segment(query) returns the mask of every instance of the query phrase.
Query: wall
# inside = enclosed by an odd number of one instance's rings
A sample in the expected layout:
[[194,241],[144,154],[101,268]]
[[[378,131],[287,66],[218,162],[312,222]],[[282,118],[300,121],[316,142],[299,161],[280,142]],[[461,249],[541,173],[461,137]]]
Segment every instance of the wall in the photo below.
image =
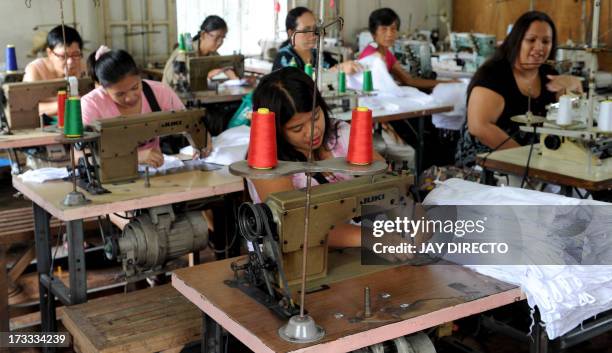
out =
[[[60,22],[59,0],[31,0],[31,8],[27,8],[24,0],[0,0],[0,45],[2,49],[0,60],[0,66],[4,67],[5,58],[4,53],[7,44],[14,44],[16,48],[19,69],[23,69],[27,63],[34,59],[26,56],[32,47],[32,37],[35,33],[33,27],[43,25],[53,25],[41,27],[41,29],[47,31]],[[99,42],[96,9],[92,0],[73,0],[76,5],[77,23],[77,28],[86,43],[84,52],[89,53],[93,48],[97,48]],[[66,24],[72,26],[73,20],[72,0],[64,0],[64,16]]]
[[[504,1],[494,0],[454,0],[452,9],[454,21],[453,30],[461,32],[475,31],[473,32],[495,33],[499,41],[504,38],[507,27],[523,13],[530,9],[531,1],[535,10],[546,12],[554,21],[558,31],[558,44],[564,44],[569,38],[575,43],[582,43],[583,32],[582,28],[581,17],[583,2],[586,6],[586,38],[590,42],[591,34],[591,13],[592,1],[578,0],[508,0]],[[601,0],[600,29],[600,45],[612,46],[612,36],[610,32],[612,25],[612,0]],[[612,71],[612,54],[607,54],[600,54],[599,61],[600,69]]]
[[[404,33],[416,28],[425,29],[440,28],[442,37],[444,37],[446,32],[444,24],[440,23],[438,15],[445,11],[447,15],[451,16],[452,6],[452,0],[430,0],[426,1],[418,0],[335,0],[339,2],[340,14],[345,21],[344,29],[342,35],[344,42],[353,46],[357,41],[356,36],[363,29],[367,29],[368,23],[368,17],[373,10],[383,7],[389,7],[396,11],[400,17],[401,23],[400,32]],[[293,1],[297,6],[307,6],[318,14],[319,0],[296,0],[294,1],[288,0],[290,7]],[[329,0],[324,0],[327,7],[329,4]],[[282,27],[284,27],[284,18],[283,23]]]

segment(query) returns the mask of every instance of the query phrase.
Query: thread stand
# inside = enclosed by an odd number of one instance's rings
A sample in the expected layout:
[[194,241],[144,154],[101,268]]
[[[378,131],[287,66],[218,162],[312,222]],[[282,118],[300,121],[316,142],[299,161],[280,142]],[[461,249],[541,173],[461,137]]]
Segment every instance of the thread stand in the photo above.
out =
[[75,138],[69,138],[62,135],[57,138],[56,137],[56,141],[62,144],[70,144],[70,152],[72,172],[72,178],[73,190],[67,194],[62,202],[63,205],[70,207],[81,206],[90,203],[91,201],[85,197],[83,193],[77,190],[77,186],[76,165],[74,153],[75,145],[76,143],[93,141],[100,136],[97,134],[92,134],[84,133],[83,137]]
[[268,179],[281,177],[299,173],[317,173],[321,172],[340,173],[357,176],[373,175],[383,173],[387,168],[387,164],[382,161],[374,161],[368,165],[356,165],[350,164],[341,156],[336,158],[312,162],[314,163],[301,162],[278,161],[277,167],[269,169],[254,169],[249,167],[245,160],[232,163],[229,167],[229,171],[234,175],[253,179]]

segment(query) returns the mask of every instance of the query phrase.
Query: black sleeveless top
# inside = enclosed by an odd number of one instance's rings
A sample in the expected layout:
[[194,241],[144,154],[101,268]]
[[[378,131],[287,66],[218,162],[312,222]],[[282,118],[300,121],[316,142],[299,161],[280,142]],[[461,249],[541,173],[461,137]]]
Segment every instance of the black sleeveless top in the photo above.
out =
[[[504,108],[496,124],[509,135],[516,134],[514,138],[517,142],[523,145],[530,142],[529,135],[519,131],[519,124],[511,121],[511,117],[516,115],[525,114],[528,109],[528,97],[521,93],[513,74],[511,65],[507,60],[485,63],[478,71],[473,78],[472,87],[485,87],[501,95],[504,99]],[[467,119],[461,130],[461,137],[458,142],[456,157],[457,164],[466,165],[474,162],[476,154],[491,151],[488,147],[482,144],[468,132]],[[541,85],[540,96],[531,99],[531,110],[534,115],[546,116],[546,105],[556,101],[556,93],[548,90],[545,85],[550,81],[546,75],[558,75],[555,69],[547,65],[542,65],[539,69],[539,73]]]

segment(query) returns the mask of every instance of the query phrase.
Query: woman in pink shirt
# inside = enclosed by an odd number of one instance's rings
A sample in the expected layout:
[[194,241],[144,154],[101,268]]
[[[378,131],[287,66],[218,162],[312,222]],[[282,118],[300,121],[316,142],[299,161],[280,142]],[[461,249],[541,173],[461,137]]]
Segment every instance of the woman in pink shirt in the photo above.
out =
[[420,89],[431,90],[442,81],[413,77],[403,68],[389,48],[394,46],[400,26],[400,19],[396,12],[389,8],[381,8],[372,12],[369,17],[369,29],[374,39],[374,43],[369,44],[359,55],[360,59],[368,56],[374,54],[380,55],[385,61],[388,70],[395,79],[405,85],[412,86]]
[[[161,111],[184,110],[184,105],[171,88],[162,83],[142,79],[139,70],[130,54],[122,50],[111,50],[106,47],[102,46],[88,58],[89,74],[99,86],[82,98],[82,111],[84,123],[88,125],[99,119],[106,119],[121,116],[148,113],[152,112],[152,108],[143,90],[150,90],[153,94]],[[138,150],[138,157],[139,163],[148,164],[155,168],[163,164],[163,155],[160,149],[159,137],[140,146]]]

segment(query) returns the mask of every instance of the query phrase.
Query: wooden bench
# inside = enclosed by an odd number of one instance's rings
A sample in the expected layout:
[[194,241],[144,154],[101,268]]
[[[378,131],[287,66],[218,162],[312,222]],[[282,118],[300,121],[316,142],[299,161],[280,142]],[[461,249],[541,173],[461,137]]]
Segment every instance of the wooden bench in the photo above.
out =
[[113,352],[179,352],[185,344],[199,340],[201,335],[202,316],[200,310],[171,286],[171,284],[160,286],[123,294],[119,294],[92,300],[83,304],[65,307],[61,321],[72,336],[74,351],[87,353],[100,352],[108,353]]

